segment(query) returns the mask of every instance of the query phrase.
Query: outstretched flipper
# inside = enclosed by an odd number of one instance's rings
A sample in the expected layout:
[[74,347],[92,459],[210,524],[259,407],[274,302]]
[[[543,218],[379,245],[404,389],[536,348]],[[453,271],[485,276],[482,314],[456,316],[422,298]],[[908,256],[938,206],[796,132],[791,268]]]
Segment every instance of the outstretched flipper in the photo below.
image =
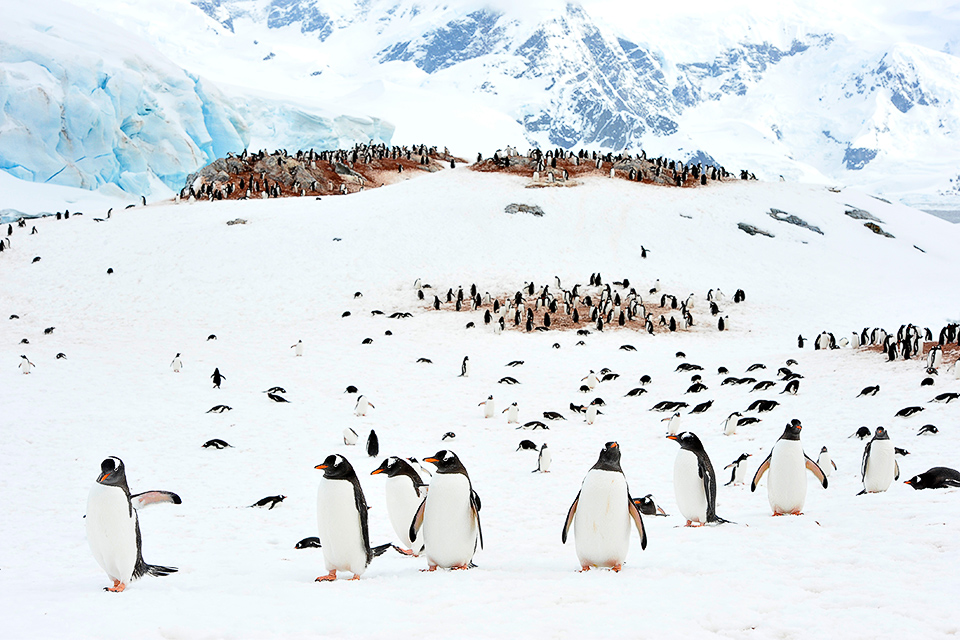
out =
[[425,498],[416,512],[410,526],[409,535],[411,542],[415,541],[418,533],[422,525],[425,508],[426,500]]
[[579,491],[569,510],[567,516],[562,532],[562,543],[566,544],[568,533],[573,521],[577,508],[580,495]]
[[483,542],[482,530],[479,513],[481,508],[481,503],[479,495],[471,489],[471,504],[474,510],[474,516],[476,519],[478,530],[480,546],[481,550],[484,547]]
[[772,451],[760,466],[756,472],[751,485],[751,492],[755,492],[755,490],[759,481],[762,477],[765,472],[769,469],[772,456]]
[[167,491],[149,491],[130,495],[131,503],[135,508],[139,510],[152,504],[162,503],[182,504],[182,500],[177,494]]
[[634,501],[628,496],[628,511],[635,524],[641,539],[641,549],[645,550],[647,543],[647,539],[644,526],[642,521],[642,517]]
[[821,483],[824,489],[826,489],[828,485],[828,479],[816,462],[804,454],[806,468],[814,474]]

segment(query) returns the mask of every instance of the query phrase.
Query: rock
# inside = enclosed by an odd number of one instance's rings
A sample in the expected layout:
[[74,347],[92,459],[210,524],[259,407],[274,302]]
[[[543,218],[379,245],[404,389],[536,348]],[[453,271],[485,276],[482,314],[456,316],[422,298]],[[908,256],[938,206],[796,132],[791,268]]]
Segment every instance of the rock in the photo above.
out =
[[880,226],[872,222],[864,223],[864,226],[872,231],[876,234],[886,237],[891,238],[896,237],[888,232],[884,231]]
[[239,218],[236,218],[236,219],[229,221],[226,223],[228,226],[232,225],[243,224],[243,225],[247,224],[247,220]]
[[742,222],[738,224],[738,228],[742,230],[752,236],[757,235],[761,235],[773,238],[774,234],[763,230],[751,225]]
[[808,223],[800,218],[779,209],[771,208],[767,215],[779,221],[784,222],[810,230],[821,235],[825,234],[817,227]]
[[867,211],[848,205],[846,206],[851,207],[843,212],[850,217],[859,220],[867,220],[879,223],[884,222]]
[[535,205],[517,204],[513,203],[506,206],[505,208],[505,212],[510,214],[523,213],[528,213],[541,218],[544,214],[544,211],[539,206]]

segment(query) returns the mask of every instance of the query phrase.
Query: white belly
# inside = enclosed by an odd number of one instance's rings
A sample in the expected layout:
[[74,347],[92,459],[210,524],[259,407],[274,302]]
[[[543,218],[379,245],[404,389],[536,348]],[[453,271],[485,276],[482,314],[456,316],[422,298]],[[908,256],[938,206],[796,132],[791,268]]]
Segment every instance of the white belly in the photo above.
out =
[[419,554],[423,547],[422,537],[416,544],[412,544],[409,537],[410,526],[422,501],[413,486],[412,480],[406,476],[401,475],[386,479],[386,498],[388,514],[392,525],[398,537],[404,546]]
[[868,492],[882,492],[887,491],[894,479],[895,471],[895,456],[892,441],[888,440],[874,440],[871,446],[870,456],[867,461],[863,481],[864,489]]
[[344,480],[334,480],[322,478],[319,484],[317,496],[317,509],[318,531],[327,570],[348,571],[359,576],[365,571],[367,561],[352,482]]
[[821,453],[818,459],[817,463],[823,472],[824,476],[829,477],[833,469],[831,459],[828,453]]
[[490,418],[494,417],[495,407],[493,401],[488,400],[484,404],[484,418]]
[[423,538],[424,550],[430,563],[443,568],[467,565],[471,560],[476,550],[479,528],[471,508],[469,482],[463,474],[434,474],[427,498],[421,532]]
[[682,448],[678,453],[674,467],[674,487],[677,506],[685,520],[706,523],[707,498],[705,493],[703,481],[698,474],[698,460],[695,454]]
[[587,377],[586,382],[588,388],[592,390],[595,389],[599,382],[599,379],[595,375],[591,375]]
[[779,440],[774,448],[768,474],[767,487],[769,504],[775,513],[791,513],[801,511],[805,502],[806,490],[806,471],[802,445],[799,441],[785,440]]
[[507,411],[508,423],[518,423],[518,408],[511,406]]
[[739,485],[746,483],[747,467],[746,462],[742,462],[734,468],[733,476],[734,480],[733,485]]
[[592,469],[587,474],[583,482],[573,526],[577,554],[582,566],[613,566],[621,564],[625,559],[629,548],[630,520],[627,502],[627,485],[622,473]]
[[549,448],[540,451],[539,462],[539,468],[541,472],[548,472],[552,461],[552,455]]
[[595,422],[597,415],[597,410],[595,405],[591,405],[587,407],[586,414],[586,421],[588,424],[592,424]]
[[96,483],[89,494],[85,522],[88,541],[94,558],[111,579],[118,580],[125,585],[130,583],[138,555],[136,537],[137,515],[134,509],[132,514],[125,492],[120,488],[108,486]]
[[736,433],[738,416],[733,416],[726,421],[724,431],[724,435],[733,435]]

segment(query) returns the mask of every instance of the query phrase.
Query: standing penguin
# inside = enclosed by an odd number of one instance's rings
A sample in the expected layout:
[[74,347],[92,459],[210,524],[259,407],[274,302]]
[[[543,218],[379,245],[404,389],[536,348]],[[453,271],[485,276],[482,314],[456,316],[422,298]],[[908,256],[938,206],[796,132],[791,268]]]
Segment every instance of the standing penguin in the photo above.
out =
[[481,402],[478,406],[484,406],[484,418],[490,418],[494,417],[495,413],[495,407],[494,400],[491,394],[485,401]]
[[679,412],[675,412],[673,415],[668,418],[664,418],[661,422],[666,421],[668,422],[667,433],[669,435],[676,435],[679,429],[681,417]]
[[352,579],[359,579],[373,558],[381,554],[392,545],[388,544],[370,548],[367,515],[368,511],[363,492],[353,467],[343,456],[332,454],[314,468],[325,471],[320,481],[317,494],[317,513],[318,531],[328,575],[316,577],[316,582],[335,581],[337,571],[350,571],[353,575]]
[[724,435],[735,435],[738,424],[738,420],[743,415],[739,412],[732,412],[726,420],[724,424]]
[[469,360],[469,356],[464,356],[461,367],[461,373],[459,377],[468,377],[470,368]]
[[379,440],[377,435],[374,430],[371,430],[367,440],[366,447],[367,455],[371,457],[375,457],[379,455]]
[[585,420],[590,426],[594,423],[599,412],[595,401],[592,401],[587,407],[585,413]]
[[724,469],[728,469],[732,468],[731,479],[724,486],[744,484],[746,479],[746,467],[745,463],[748,457],[752,454],[742,453],[736,460],[724,467]]
[[823,446],[817,461],[817,464],[823,472],[824,476],[829,477],[833,470],[837,470],[837,466],[831,457],[826,446]]
[[589,374],[580,381],[586,381],[586,386],[591,390],[595,389],[599,383],[599,379],[592,369]]
[[179,373],[183,365],[182,361],[180,357],[181,354],[178,352],[173,360],[170,365],[175,373]]
[[355,407],[355,416],[365,416],[370,408],[376,408],[367,399],[365,395],[360,395],[357,400]]
[[502,413],[507,413],[508,424],[514,423],[518,423],[518,409],[517,402],[513,402],[511,405],[504,409]]
[[219,389],[221,384],[222,380],[225,380],[225,376],[221,375],[218,368],[215,368],[215,370],[211,376],[213,383],[213,388]]
[[714,468],[698,437],[691,432],[685,431],[679,434],[666,436],[681,446],[674,463],[674,486],[677,505],[682,515],[687,521],[685,526],[693,526],[694,521],[700,526],[710,523],[721,523],[728,522],[716,515],[716,499],[717,483]]
[[424,461],[436,465],[437,470],[426,497],[417,511],[410,526],[410,540],[417,543],[421,532],[429,571],[434,571],[437,567],[455,569],[469,569],[478,544],[483,549],[483,542],[479,514],[481,503],[479,496],[473,489],[467,471],[454,452],[442,450]]
[[869,493],[885,492],[893,481],[899,479],[899,470],[893,445],[885,428],[879,425],[875,432],[874,438],[866,445],[862,460],[861,472],[863,489],[858,495]]
[[302,340],[298,340],[299,341],[295,344],[290,347],[295,349],[295,356],[300,358],[303,354],[303,345]]
[[121,593],[131,581],[145,575],[164,576],[177,571],[177,568],[146,564],[142,558],[141,537],[136,509],[159,502],[181,503],[181,499],[174,492],[154,491],[131,495],[125,475],[125,468],[121,459],[110,456],[102,462],[100,475],[89,493],[85,521],[88,542],[96,561],[113,581],[113,586],[104,590]]
[[801,515],[806,493],[806,481],[803,468],[810,470],[821,483],[824,489],[828,486],[827,478],[819,466],[803,452],[800,436],[801,426],[797,419],[788,424],[770,453],[755,474],[751,486],[751,492],[755,491],[757,484],[765,472],[769,470],[770,474],[767,485],[768,501],[775,516],[788,514]]
[[35,366],[27,357],[26,355],[21,355],[21,362],[19,366],[23,374],[29,374]]
[[539,451],[538,464],[538,468],[534,472],[548,473],[552,460],[552,455],[548,448],[546,443],[543,443]]
[[422,540],[415,543],[411,541],[409,525],[426,495],[428,489],[420,475],[407,460],[396,457],[387,457],[371,475],[386,473],[386,499],[388,515],[395,532],[406,549],[399,550],[406,555],[418,556],[423,549]]
[[587,473],[580,489],[568,512],[562,531],[562,543],[566,543],[569,530],[573,526],[577,555],[583,572],[593,567],[609,567],[616,571],[620,570],[629,550],[631,518],[640,535],[642,549],[646,548],[647,540],[641,516],[630,495],[628,485],[620,465],[620,450],[617,442],[607,442],[597,461]]
[[356,445],[358,438],[358,433],[349,427],[344,429],[343,434],[343,439],[344,445],[351,446]]

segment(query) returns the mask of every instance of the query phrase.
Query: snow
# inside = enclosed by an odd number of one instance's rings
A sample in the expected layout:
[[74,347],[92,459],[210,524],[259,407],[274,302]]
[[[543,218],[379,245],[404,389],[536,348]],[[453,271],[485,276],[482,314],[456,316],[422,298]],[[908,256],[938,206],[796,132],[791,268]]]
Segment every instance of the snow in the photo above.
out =
[[[921,361],[890,362],[870,351],[797,349],[795,337],[914,322],[935,329],[960,316],[956,225],[848,189],[835,193],[818,186],[740,181],[684,190],[593,178],[572,189],[526,189],[524,180],[456,169],[345,197],[137,206],[96,225],[92,216],[36,220],[37,236],[15,228],[11,250],[0,254],[6,273],[0,318],[0,386],[5,392],[1,447],[0,592],[8,637],[137,638],[377,637],[431,633],[476,637],[944,637],[960,631],[954,596],[960,510],[956,490],[913,491],[901,481],[936,465],[958,468],[957,404],[926,404],[935,394],[960,388],[946,365],[933,388],[920,388]],[[390,552],[374,560],[359,582],[314,583],[325,571],[319,549],[294,550],[299,539],[316,534],[317,465],[330,453],[344,454],[356,468],[370,506],[371,544],[393,541],[381,477],[368,475],[381,461],[341,442],[344,427],[379,435],[382,455],[427,457],[446,447],[459,454],[482,501],[483,548],[470,571],[421,573],[427,562]],[[607,281],[628,277],[643,292],[659,277],[665,291],[698,295],[695,330],[668,334],[487,331],[477,313],[434,312],[418,304],[412,282],[419,277],[441,291],[476,282],[481,292],[511,293],[527,281],[572,285],[599,270]],[[698,433],[717,470],[747,451],[751,476],[792,417],[801,419],[803,447],[812,458],[826,444],[838,466],[825,491],[810,479],[804,516],[771,518],[764,487],[719,487],[717,513],[736,523],[687,530],[674,503],[672,481],[676,444],[666,439],[660,413],[647,411],[658,400],[689,400],[689,374],[674,372],[680,350],[702,367],[707,387],[694,401],[716,400],[707,414],[683,416],[684,429]],[[573,542],[559,542],[565,514],[605,442],[618,440],[632,496],[652,495],[671,517],[646,517],[647,550],[633,533],[624,571],[580,573]],[[89,552],[81,516],[101,461],[110,454],[124,459],[131,491],[172,490],[184,503],[156,505],[140,513],[145,561],[180,567],[171,577],[140,579],[120,595],[101,591],[109,583]],[[901,478],[887,493],[857,496],[863,442],[848,437],[861,425],[881,425],[912,455],[900,460]],[[740,376],[755,361],[768,366],[750,375],[769,380],[789,357],[804,376],[796,397],[719,385],[718,365]],[[499,408],[517,401],[523,422],[551,409],[567,416],[544,431],[516,431],[501,414],[486,421],[479,403],[492,393]],[[734,436],[722,436],[723,418],[761,397],[783,404]],[[733,330],[719,334],[705,312],[704,294],[720,286]],[[520,438],[550,443],[552,472],[536,474],[536,451],[514,451]],[[586,396],[576,391],[587,372],[606,366],[622,375]],[[842,211],[852,205],[871,212],[895,238],[876,236]],[[566,408],[596,396],[607,402],[592,427]],[[355,383],[377,408],[357,418],[346,385]],[[773,206],[823,229],[823,236],[767,216]],[[503,207],[515,201],[542,207],[545,216],[507,215]],[[266,495],[288,495],[274,510],[245,508]],[[623,397],[644,373],[654,379],[643,397]],[[742,221],[773,232],[776,237],[748,236],[736,227]],[[283,386],[290,404],[270,403],[263,390]],[[915,403],[927,409],[912,418],[893,418],[898,409]],[[409,320],[370,315],[373,310],[413,312]],[[215,436],[234,446],[221,451],[199,447]],[[38,365],[29,376],[18,371],[20,353]],[[882,387],[876,397],[854,397],[868,383]],[[941,428],[938,436],[914,436],[928,422]],[[215,366],[226,376],[221,389],[210,388]],[[168,365],[178,351],[185,365],[178,375]],[[462,356],[470,355],[470,377],[459,377]],[[742,305],[728,301],[738,287],[748,294]],[[221,402],[234,408],[220,415],[204,413]],[[518,378],[519,386],[495,384],[505,374]],[[288,347],[303,339],[302,358]]]

